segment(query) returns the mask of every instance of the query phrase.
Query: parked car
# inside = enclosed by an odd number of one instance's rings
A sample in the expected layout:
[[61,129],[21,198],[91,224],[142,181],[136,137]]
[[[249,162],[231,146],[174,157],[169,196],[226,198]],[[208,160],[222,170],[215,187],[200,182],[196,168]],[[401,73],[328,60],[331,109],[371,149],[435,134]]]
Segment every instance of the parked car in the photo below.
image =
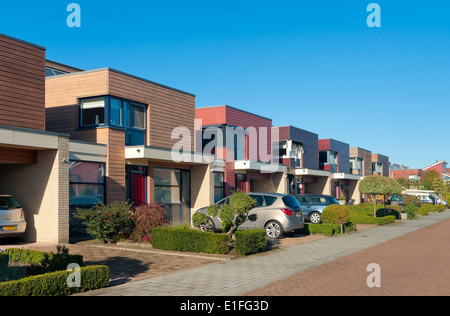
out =
[[313,224],[321,224],[321,216],[323,211],[328,205],[335,204],[339,204],[338,200],[332,196],[324,195],[305,194],[296,196],[297,199],[302,209],[304,220],[312,223]]
[[[265,229],[267,237],[273,239],[277,239],[281,237],[285,234],[293,233],[296,229],[303,229],[304,223],[301,207],[295,197],[290,195],[265,193],[245,193],[257,201],[257,207],[251,210],[249,214],[257,214],[257,220],[253,222],[248,220],[238,228],[242,230],[256,228]],[[219,216],[209,219],[209,225],[200,229],[204,230],[209,229],[219,232],[222,228],[222,223]],[[214,204],[219,208],[219,212],[224,205],[229,203],[231,197],[228,197]],[[207,206],[196,211],[207,215]]]
[[11,237],[19,237],[24,234],[27,226],[25,219],[25,214],[23,209],[19,203],[10,195],[0,195],[0,238]]
[[389,201],[389,205],[396,206],[404,206],[405,204],[405,202],[403,196],[400,194],[396,194],[392,196]]
[[430,204],[436,205],[436,201],[435,197],[431,196],[420,196],[419,199],[421,203]]

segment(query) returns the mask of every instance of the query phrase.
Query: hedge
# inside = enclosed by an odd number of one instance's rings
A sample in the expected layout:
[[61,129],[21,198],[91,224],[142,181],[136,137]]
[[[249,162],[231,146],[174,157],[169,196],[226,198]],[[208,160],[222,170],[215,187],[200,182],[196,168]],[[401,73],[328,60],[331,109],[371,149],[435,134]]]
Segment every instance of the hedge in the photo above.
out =
[[27,275],[34,275],[57,271],[60,270],[65,270],[69,264],[75,263],[83,267],[83,256],[79,255],[70,255],[66,253],[58,253],[56,254],[48,252],[11,248],[4,251],[3,255],[8,256],[8,261],[12,262],[25,264],[30,266],[27,271]]
[[249,255],[257,253],[267,246],[268,243],[265,230],[259,229],[254,229],[250,230],[237,231],[235,234],[235,238],[234,248],[237,253],[241,255]]
[[351,222],[357,224],[355,223],[362,224],[369,224],[384,225],[392,223],[395,223],[396,219],[396,216],[391,215],[391,216],[380,217],[374,218],[373,216],[363,215],[354,214],[350,216],[350,218]]
[[[332,236],[341,234],[341,228],[340,224],[304,224],[304,226],[302,230],[300,230],[300,233],[308,235],[311,234],[323,234],[328,236]],[[356,226],[354,223],[350,222],[343,225],[344,234],[352,231],[356,231]]]
[[80,269],[81,275],[81,287],[69,287],[67,284],[67,280],[72,272],[70,271],[59,271],[25,278],[15,281],[0,283],[0,296],[65,296],[106,287],[109,285],[110,271],[107,266],[90,266]]
[[225,254],[229,252],[230,248],[230,237],[225,234],[220,234],[207,232],[203,232],[198,230],[192,229],[186,226],[180,227],[168,227],[164,228],[158,227],[152,231],[152,246],[157,249],[175,251],[192,252],[196,252],[214,254]]

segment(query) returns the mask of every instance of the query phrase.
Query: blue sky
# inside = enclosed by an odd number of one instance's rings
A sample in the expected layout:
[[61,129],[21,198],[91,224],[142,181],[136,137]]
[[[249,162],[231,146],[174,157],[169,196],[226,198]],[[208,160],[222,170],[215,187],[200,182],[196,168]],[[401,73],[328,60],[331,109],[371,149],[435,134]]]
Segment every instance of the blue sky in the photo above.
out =
[[[110,67],[196,94],[198,107],[212,105],[227,104],[271,118],[274,125],[293,125],[319,134],[319,138],[332,138],[388,156],[392,162],[401,163],[412,168],[421,168],[442,159],[450,161],[450,148],[447,133],[450,92],[450,1],[363,1],[359,0],[323,1],[149,1],[59,0],[55,1],[3,1],[0,5],[0,32],[47,47],[47,58],[84,69]],[[81,28],[68,28],[66,6],[74,1],[81,6]],[[372,2],[381,6],[381,28],[368,28],[366,6]]]

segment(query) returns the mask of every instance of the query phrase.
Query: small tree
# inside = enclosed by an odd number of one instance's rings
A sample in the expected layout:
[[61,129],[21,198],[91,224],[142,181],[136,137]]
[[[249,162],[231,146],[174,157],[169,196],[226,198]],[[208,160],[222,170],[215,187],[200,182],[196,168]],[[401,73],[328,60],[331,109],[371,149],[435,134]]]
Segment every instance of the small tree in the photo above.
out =
[[359,189],[362,194],[372,195],[374,198],[374,217],[376,217],[376,201],[375,196],[380,195],[384,197],[384,201],[386,197],[391,196],[395,194],[400,194],[402,190],[402,186],[396,181],[390,178],[385,177],[376,175],[366,177],[360,182]]
[[220,210],[214,205],[209,207],[207,212],[209,216],[214,217],[219,216],[222,222],[223,230],[234,239],[234,235],[237,230],[242,224],[248,220],[251,221],[257,221],[257,214],[249,214],[251,210],[257,206],[257,201],[246,194],[241,192],[235,192],[230,198],[229,204],[224,204]]

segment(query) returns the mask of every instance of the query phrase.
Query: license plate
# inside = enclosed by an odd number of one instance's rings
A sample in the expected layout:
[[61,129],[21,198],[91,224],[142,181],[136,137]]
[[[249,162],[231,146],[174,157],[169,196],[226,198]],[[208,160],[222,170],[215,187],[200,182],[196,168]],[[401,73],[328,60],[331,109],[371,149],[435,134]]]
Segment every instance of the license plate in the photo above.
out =
[[298,213],[296,215],[297,219],[298,218],[302,217],[302,214]]
[[4,226],[0,228],[3,230],[1,231],[8,231],[17,230],[17,226]]

